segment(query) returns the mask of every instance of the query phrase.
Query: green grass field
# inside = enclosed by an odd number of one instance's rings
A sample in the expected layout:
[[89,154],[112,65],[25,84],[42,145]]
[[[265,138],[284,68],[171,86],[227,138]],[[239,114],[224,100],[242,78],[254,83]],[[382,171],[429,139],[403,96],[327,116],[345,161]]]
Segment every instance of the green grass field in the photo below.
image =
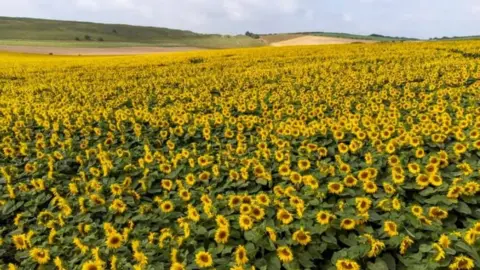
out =
[[44,46],[65,47],[122,47],[145,46],[177,47],[182,46],[205,48],[219,48],[252,47],[265,45],[262,41],[241,35],[235,36],[226,36],[206,34],[201,34],[188,31],[165,28],[137,26],[118,24],[107,24],[83,22],[48,20],[41,19],[21,18],[0,17],[0,45]]

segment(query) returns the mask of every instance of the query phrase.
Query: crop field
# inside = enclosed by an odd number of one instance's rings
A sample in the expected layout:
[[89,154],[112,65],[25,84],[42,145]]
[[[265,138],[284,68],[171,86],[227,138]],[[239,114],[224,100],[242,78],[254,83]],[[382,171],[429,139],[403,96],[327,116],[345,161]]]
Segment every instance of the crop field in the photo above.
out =
[[132,56],[56,56],[0,53],[0,269],[79,269],[83,270],[118,269],[235,269],[419,270],[440,269],[480,269],[480,41],[389,44],[362,44],[242,49]]

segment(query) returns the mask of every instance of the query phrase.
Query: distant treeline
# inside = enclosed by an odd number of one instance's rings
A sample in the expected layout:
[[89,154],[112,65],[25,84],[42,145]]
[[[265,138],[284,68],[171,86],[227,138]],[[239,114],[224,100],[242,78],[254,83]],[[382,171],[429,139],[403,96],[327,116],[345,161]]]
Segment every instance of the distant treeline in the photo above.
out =
[[465,40],[476,39],[480,39],[480,36],[478,35],[474,35],[472,36],[460,36],[446,37],[448,36],[440,37],[435,37],[428,39],[431,40]]
[[[289,33],[287,34],[308,35],[313,35],[330,37],[341,38],[358,39],[365,40],[386,41],[398,41],[417,40],[419,39],[414,38],[402,37],[392,36],[388,36],[377,34],[365,35],[351,34],[347,33],[329,32],[297,32],[293,33]],[[265,34],[268,35],[276,35],[274,34]]]

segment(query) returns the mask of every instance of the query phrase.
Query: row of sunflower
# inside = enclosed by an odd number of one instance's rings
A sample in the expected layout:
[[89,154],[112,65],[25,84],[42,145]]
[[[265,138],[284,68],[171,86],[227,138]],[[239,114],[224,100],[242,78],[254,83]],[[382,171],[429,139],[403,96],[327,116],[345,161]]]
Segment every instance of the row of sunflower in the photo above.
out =
[[475,56],[480,49],[480,41],[353,45],[213,51],[141,56],[91,57],[34,56],[3,54],[0,63],[0,266],[7,269],[319,269],[357,270],[362,269],[478,269],[480,265],[480,211],[478,197],[480,190],[480,68]]

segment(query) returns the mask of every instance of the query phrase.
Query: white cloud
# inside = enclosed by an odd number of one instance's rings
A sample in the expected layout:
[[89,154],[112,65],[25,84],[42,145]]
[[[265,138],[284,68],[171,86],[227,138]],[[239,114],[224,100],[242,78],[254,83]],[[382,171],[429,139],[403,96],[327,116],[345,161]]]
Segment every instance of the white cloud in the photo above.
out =
[[76,0],[75,3],[78,8],[90,10],[95,11],[97,11],[99,7],[96,1],[94,0]]
[[477,0],[404,0],[400,1],[386,0],[348,0],[338,1],[314,0],[149,0],[0,0],[0,16],[17,16],[86,21],[148,25],[184,29],[206,33],[243,33],[247,30],[260,33],[307,31],[323,31],[361,33],[367,34],[376,33],[391,35],[426,37],[449,35],[467,35],[480,34],[477,26],[480,22],[480,6]]
[[353,19],[351,15],[347,13],[343,13],[345,14],[342,14],[342,20],[346,22],[351,22]]

